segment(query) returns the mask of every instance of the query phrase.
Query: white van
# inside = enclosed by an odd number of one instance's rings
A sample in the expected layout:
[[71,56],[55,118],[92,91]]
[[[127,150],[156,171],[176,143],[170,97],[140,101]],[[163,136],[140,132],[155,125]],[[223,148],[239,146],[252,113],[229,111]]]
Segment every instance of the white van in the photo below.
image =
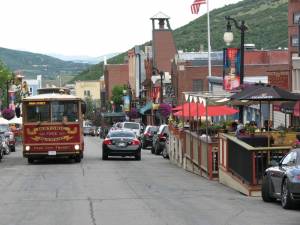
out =
[[134,132],[139,138],[141,134],[141,127],[140,123],[132,122],[123,122],[121,126],[122,129],[126,130],[130,130]]

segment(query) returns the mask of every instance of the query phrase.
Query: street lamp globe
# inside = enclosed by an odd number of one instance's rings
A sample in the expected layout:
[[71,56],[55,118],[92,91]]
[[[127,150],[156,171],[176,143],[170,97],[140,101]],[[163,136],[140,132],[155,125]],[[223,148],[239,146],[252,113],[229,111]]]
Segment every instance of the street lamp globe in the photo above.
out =
[[113,102],[114,103],[112,99],[110,102],[112,106]]
[[123,95],[126,95],[127,94],[127,90],[125,89],[123,89]]
[[229,46],[233,41],[234,38],[233,33],[231,29],[231,25],[228,19],[227,25],[227,29],[225,33],[224,34],[223,39],[226,44],[227,45]]
[[225,45],[229,45],[228,46],[232,43],[234,38],[233,33],[232,31],[226,31],[224,34],[223,38],[225,43],[227,44]]

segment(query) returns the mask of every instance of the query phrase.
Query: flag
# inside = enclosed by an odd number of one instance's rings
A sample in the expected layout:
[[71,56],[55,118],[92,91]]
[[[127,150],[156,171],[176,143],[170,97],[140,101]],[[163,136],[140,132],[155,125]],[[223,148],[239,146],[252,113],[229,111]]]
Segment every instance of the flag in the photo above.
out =
[[191,6],[191,10],[192,14],[197,14],[199,13],[199,9],[201,4],[206,4],[206,0],[194,0],[194,2]]

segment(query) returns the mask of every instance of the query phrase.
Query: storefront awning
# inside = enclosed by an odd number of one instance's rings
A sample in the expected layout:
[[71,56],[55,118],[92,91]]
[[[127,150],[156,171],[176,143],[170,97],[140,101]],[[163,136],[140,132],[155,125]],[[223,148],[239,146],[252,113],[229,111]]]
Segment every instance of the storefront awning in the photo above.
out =
[[106,113],[101,113],[101,116],[105,118],[112,117],[124,117],[127,115],[123,112],[104,112]]
[[152,102],[149,102],[143,106],[140,110],[140,112],[139,110],[140,114],[145,115],[146,111],[153,109],[152,108]]

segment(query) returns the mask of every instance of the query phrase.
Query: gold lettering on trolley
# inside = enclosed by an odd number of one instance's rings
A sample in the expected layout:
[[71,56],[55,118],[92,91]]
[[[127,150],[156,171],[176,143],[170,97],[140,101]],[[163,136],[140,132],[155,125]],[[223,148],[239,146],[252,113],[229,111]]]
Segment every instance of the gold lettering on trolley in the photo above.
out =
[[68,135],[69,134],[76,134],[78,131],[77,127],[75,127],[72,129],[68,127],[55,127],[51,126],[53,127],[44,127],[32,128],[34,129],[27,128],[27,133],[30,135],[36,135],[38,131],[66,131]]
[[31,137],[31,139],[38,142],[39,141],[51,142],[64,141],[62,140],[68,141],[72,139],[73,137],[68,135],[66,136],[65,136],[54,138],[41,137],[39,136]]

